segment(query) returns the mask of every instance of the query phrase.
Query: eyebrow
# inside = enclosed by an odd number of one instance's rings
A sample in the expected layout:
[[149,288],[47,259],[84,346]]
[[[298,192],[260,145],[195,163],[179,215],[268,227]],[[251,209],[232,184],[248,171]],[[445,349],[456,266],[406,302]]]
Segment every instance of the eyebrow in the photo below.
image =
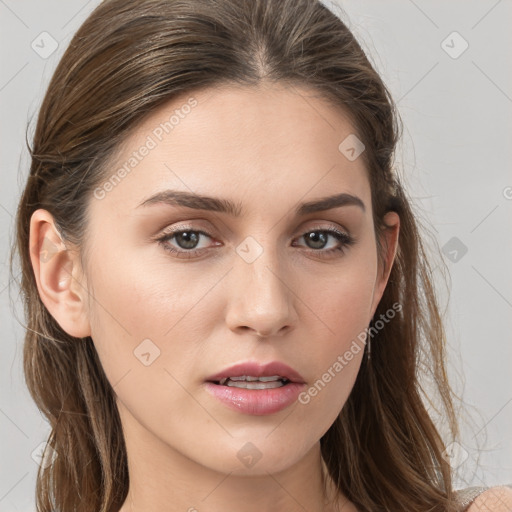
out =
[[[144,200],[138,207],[159,204],[165,204],[173,206],[180,206],[193,209],[211,211],[228,214],[235,217],[241,217],[243,210],[241,203],[236,203],[227,199],[211,197],[183,191],[169,190],[163,190]],[[364,202],[359,197],[346,193],[338,194],[299,204],[295,209],[295,215],[300,216],[346,206],[357,206],[361,208],[363,212],[366,211]]]

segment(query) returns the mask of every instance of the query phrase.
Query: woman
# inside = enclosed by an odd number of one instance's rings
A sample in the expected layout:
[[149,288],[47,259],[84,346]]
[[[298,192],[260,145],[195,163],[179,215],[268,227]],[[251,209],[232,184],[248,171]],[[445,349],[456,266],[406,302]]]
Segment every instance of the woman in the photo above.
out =
[[[41,468],[37,485],[38,510],[131,512],[168,510],[449,511],[480,507],[477,501],[467,504],[453,489],[446,447],[424,404],[418,375],[420,368],[429,368],[453,440],[459,434],[445,369],[445,339],[428,265],[412,208],[391,163],[400,131],[394,105],[384,84],[345,25],[318,1],[299,0],[187,0],[106,0],[89,17],[72,40],[51,81],[40,112],[33,143],[31,172],[17,214],[17,241],[28,324],[24,351],[26,380],[33,397],[51,423],[52,462]],[[475,498],[493,500],[492,511],[508,510],[506,488],[492,488]]]

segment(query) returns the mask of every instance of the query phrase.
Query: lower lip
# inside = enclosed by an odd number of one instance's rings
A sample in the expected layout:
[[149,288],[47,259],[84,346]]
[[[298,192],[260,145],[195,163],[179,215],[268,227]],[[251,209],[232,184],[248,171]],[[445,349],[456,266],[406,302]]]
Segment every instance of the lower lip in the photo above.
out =
[[205,386],[207,391],[227,406],[241,413],[253,415],[267,415],[276,413],[288,407],[296,401],[305,384],[293,383],[289,383],[278,388],[259,390],[253,390],[221,385],[206,381]]

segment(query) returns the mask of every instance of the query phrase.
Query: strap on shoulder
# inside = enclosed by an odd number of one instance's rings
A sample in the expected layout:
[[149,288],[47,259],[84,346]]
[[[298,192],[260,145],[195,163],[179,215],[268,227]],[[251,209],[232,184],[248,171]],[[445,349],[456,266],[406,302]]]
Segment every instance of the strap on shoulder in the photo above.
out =
[[466,511],[470,504],[483,492],[490,488],[487,486],[472,486],[456,491],[457,497],[460,507],[460,512]]
[[464,512],[468,510],[467,509],[480,494],[489,489],[496,488],[504,487],[508,487],[512,489],[512,484],[504,484],[506,485],[486,486],[474,486],[462,489],[456,491],[458,501],[460,505],[460,512]]

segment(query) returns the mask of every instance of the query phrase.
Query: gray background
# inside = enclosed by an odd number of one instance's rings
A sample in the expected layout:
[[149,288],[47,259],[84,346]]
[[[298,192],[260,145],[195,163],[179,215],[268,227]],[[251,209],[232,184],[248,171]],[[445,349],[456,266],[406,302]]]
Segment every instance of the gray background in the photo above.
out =
[[[339,5],[325,1],[350,26],[395,96],[404,124],[404,136],[396,162],[421,215],[437,239],[451,273],[450,294],[446,318],[449,343],[449,368],[454,387],[467,405],[467,413],[461,417],[462,440],[446,454],[458,474],[457,486],[512,483],[512,346],[510,342],[512,298],[511,275],[512,232],[511,117],[512,108],[511,35],[512,4],[510,0],[420,1],[350,0]],[[24,144],[26,124],[35,116],[51,74],[74,32],[97,4],[99,0],[35,1],[0,0],[1,67],[0,88],[1,113],[0,234],[0,314],[2,338],[0,365],[0,511],[35,511],[33,496],[37,466],[34,451],[48,437],[48,425],[31,400],[24,384],[21,366],[23,335],[23,316],[18,291],[8,272],[8,251],[13,238],[13,216],[28,170],[28,154]],[[442,288],[439,295],[447,302],[448,294]],[[59,45],[49,56],[53,40]]]

